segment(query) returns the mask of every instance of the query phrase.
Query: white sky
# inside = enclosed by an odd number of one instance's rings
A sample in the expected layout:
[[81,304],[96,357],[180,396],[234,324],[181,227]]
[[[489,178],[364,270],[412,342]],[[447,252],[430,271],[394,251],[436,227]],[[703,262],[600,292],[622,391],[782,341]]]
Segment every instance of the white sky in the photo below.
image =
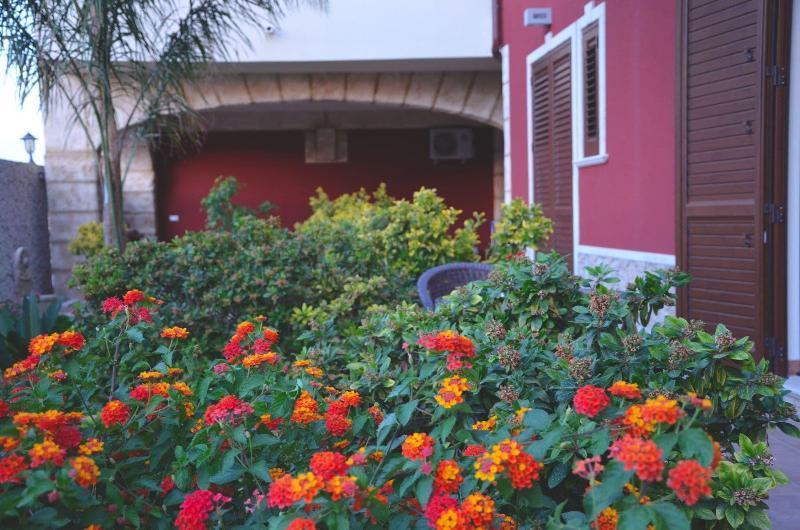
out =
[[38,92],[33,92],[26,98],[24,106],[20,105],[15,86],[15,78],[5,73],[5,63],[0,57],[0,159],[28,162],[29,158],[25,150],[21,139],[28,131],[37,138],[34,154],[34,161],[42,166],[44,159],[44,137],[43,122],[39,107],[39,101]]

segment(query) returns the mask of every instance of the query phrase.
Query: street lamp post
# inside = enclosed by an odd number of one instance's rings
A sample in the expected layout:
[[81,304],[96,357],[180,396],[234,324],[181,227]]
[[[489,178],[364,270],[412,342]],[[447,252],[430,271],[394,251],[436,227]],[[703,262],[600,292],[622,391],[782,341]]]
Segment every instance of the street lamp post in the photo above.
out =
[[33,153],[35,149],[35,142],[38,139],[29,132],[21,138],[24,144],[25,151],[29,156],[29,163],[34,163],[33,157]]

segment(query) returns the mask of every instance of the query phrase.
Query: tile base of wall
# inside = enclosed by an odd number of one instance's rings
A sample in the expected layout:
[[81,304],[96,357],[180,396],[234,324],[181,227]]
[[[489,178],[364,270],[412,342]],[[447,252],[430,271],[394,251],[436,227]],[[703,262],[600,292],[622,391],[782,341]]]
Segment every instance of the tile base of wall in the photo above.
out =
[[[599,253],[592,253],[578,252],[576,262],[577,262],[576,273],[582,276],[587,276],[586,267],[592,267],[604,264],[612,268],[615,272],[615,277],[621,281],[616,285],[618,289],[623,289],[635,278],[641,275],[646,271],[651,271],[669,268],[671,266],[652,261],[622,258],[618,256],[610,255],[603,255]],[[663,320],[666,315],[675,316],[675,306],[665,308],[656,315],[648,327],[649,329],[655,323]]]

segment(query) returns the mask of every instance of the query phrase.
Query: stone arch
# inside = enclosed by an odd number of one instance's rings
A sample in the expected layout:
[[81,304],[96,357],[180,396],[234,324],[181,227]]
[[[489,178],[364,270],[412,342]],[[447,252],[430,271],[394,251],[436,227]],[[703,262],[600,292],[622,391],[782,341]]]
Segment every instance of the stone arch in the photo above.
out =
[[455,115],[502,130],[502,92],[499,72],[480,71],[470,72],[314,73],[230,74],[211,78],[187,94],[191,106],[197,110],[210,110],[221,107],[265,103],[336,102],[393,106],[427,110]]

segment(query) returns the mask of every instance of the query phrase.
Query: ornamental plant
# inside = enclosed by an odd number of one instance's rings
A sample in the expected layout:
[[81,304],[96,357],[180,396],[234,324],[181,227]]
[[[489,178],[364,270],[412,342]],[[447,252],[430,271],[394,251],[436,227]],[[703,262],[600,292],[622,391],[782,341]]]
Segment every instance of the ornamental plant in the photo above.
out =
[[525,251],[529,248],[536,250],[549,238],[553,231],[553,223],[549,218],[545,217],[539,204],[529,204],[520,198],[514,198],[509,202],[502,205],[500,218],[495,224],[490,249],[490,257],[495,261],[504,259],[508,256]]
[[[191,322],[176,321],[168,303],[137,289],[101,302],[102,324],[95,328],[41,336],[32,340],[28,358],[8,370],[0,387],[0,523],[3,527],[146,528],[459,528],[681,529],[726,527],[768,528],[768,491],[786,479],[772,467],[766,443],[768,429],[778,427],[797,435],[788,420],[796,419],[794,408],[783,400],[782,381],[749,355],[751,344],[720,327],[710,334],[699,324],[671,317],[647,331],[638,317],[639,308],[660,306],[634,285],[618,294],[608,288],[609,271],[585,280],[569,274],[561,257],[544,254],[535,263],[516,257],[500,264],[490,278],[454,293],[435,314],[407,305],[369,317],[358,334],[327,344],[324,334],[312,333],[302,347],[288,349],[269,316],[252,315],[231,326],[225,344],[208,352]],[[654,275],[673,287],[686,279],[680,274]]]
[[167,310],[181,322],[194,324],[194,336],[213,350],[222,346],[241,315],[268,314],[273,324],[283,335],[285,344],[298,347],[297,338],[309,332],[328,328],[331,343],[356,332],[363,317],[375,310],[417,300],[415,285],[417,277],[429,267],[453,261],[477,261],[478,230],[483,218],[477,214],[460,222],[461,211],[446,205],[433,189],[420,189],[410,201],[391,198],[382,186],[372,196],[363,191],[330,199],[321,189],[311,201],[312,215],[292,231],[282,227],[278,216],[259,217],[258,213],[233,204],[239,185],[233,177],[219,178],[203,203],[207,216],[207,231],[189,233],[168,242],[144,241],[130,243],[124,252],[106,248],[74,268],[71,285],[81,290],[88,301],[79,315],[89,327],[104,322],[98,309],[104,299],[124,292],[132,284],[165,301]]

